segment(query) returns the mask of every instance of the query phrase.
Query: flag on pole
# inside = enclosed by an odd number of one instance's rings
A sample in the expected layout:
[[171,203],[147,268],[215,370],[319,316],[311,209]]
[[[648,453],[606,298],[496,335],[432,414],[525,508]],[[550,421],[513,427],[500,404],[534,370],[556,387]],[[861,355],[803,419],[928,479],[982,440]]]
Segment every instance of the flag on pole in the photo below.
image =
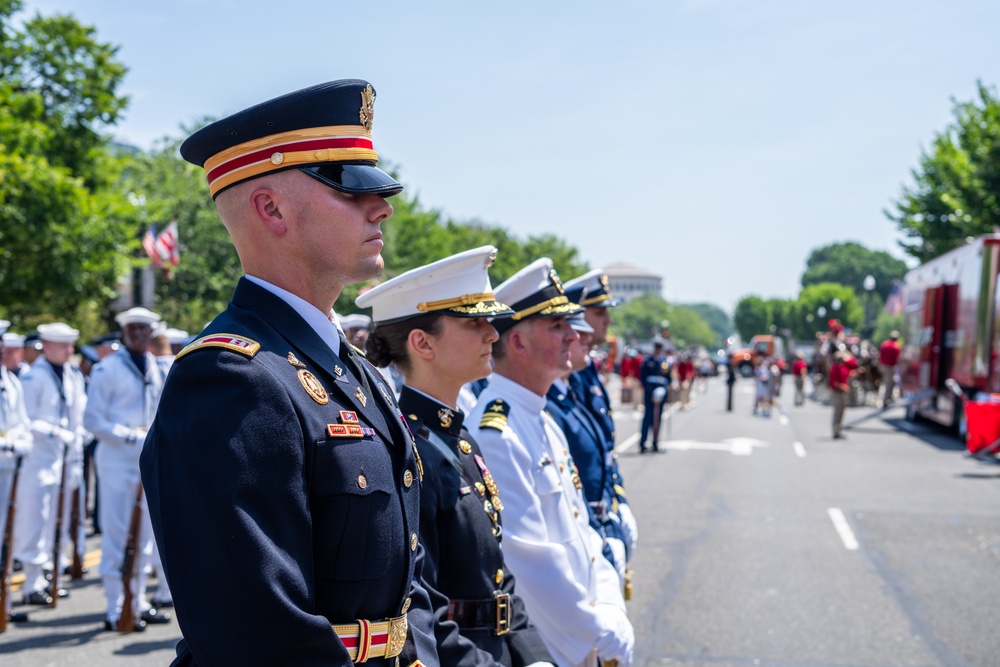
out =
[[156,237],[155,248],[163,262],[176,267],[179,263],[178,232],[178,227],[176,221],[171,221],[161,234]]
[[142,239],[142,247],[152,261],[154,266],[160,267],[164,264],[156,249],[156,225],[152,223],[145,233]]
[[904,294],[902,285],[897,281],[893,281],[893,286],[886,300],[884,308],[890,315],[897,316],[903,312],[905,304],[904,301]]

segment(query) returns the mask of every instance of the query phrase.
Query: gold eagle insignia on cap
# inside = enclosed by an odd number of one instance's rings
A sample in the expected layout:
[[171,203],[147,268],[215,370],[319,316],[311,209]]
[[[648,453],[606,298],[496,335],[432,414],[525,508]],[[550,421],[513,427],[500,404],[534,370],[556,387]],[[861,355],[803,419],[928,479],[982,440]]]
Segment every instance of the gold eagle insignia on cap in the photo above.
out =
[[366,128],[369,132],[372,130],[374,113],[373,107],[376,95],[373,87],[369,84],[361,91],[362,101],[359,114],[360,124]]

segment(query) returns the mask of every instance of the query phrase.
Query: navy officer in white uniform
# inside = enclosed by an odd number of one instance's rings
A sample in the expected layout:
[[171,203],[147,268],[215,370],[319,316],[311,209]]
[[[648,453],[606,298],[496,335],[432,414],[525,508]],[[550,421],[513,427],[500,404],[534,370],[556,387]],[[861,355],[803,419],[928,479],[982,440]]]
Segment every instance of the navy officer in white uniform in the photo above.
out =
[[622,667],[631,665],[634,634],[626,613],[618,572],[602,555],[603,539],[589,524],[588,506],[564,435],[546,412],[546,394],[553,382],[570,371],[570,344],[579,338],[566,319],[583,309],[568,299],[549,258],[542,258],[521,270],[496,289],[496,297],[516,312],[492,320],[501,338],[493,345],[494,371],[489,385],[483,392],[470,417],[472,436],[480,443],[496,483],[504,491],[504,554],[508,567],[518,579],[518,588],[531,618],[561,667],[595,667],[601,661],[617,660]]

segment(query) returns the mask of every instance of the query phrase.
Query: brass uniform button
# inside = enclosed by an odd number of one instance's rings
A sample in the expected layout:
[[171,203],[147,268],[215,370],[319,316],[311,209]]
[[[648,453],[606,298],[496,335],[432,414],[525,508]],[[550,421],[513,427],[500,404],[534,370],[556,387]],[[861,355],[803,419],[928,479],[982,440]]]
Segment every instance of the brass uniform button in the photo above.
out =
[[360,489],[365,489],[367,486],[367,480],[364,474],[359,474],[357,482]]
[[411,551],[415,551],[417,547],[418,542],[418,538],[415,532],[411,534],[410,545]]
[[502,582],[504,574],[502,569],[498,569],[495,576],[495,581],[498,585]]
[[471,453],[472,449],[471,444],[462,438],[459,443],[459,448],[462,453],[467,454]]
[[412,487],[413,479],[413,473],[408,469],[404,471],[403,479],[403,483],[406,488]]
[[559,471],[562,472],[565,470],[564,464],[560,463],[559,466]]
[[574,517],[578,517],[579,515],[579,511],[578,509],[574,509],[573,511],[574,513]]

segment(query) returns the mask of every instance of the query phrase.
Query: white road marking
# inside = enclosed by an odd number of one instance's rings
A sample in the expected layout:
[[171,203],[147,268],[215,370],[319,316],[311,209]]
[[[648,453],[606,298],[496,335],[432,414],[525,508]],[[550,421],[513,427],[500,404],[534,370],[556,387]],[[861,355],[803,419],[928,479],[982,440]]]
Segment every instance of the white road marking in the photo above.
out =
[[851,550],[857,550],[859,545],[842,511],[838,508],[828,508],[828,514],[846,549]]
[[807,453],[802,443],[796,440],[793,444],[793,449],[798,457],[802,458],[806,457]]
[[619,452],[623,452],[628,450],[634,447],[638,442],[640,433],[635,433],[624,440],[622,443],[615,447],[615,451]]

